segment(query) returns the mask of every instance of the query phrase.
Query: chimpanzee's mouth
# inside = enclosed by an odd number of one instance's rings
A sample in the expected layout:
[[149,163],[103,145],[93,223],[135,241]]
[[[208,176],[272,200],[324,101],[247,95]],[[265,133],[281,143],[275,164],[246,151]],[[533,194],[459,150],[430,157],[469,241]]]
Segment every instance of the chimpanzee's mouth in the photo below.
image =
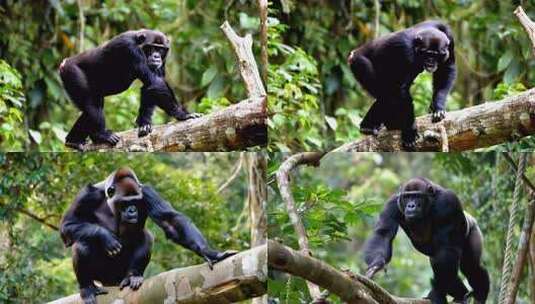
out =
[[434,73],[437,69],[437,64],[435,63],[424,63],[424,68],[427,72],[432,73]]
[[162,60],[159,58],[155,58],[149,57],[148,62],[149,67],[154,68],[160,68],[162,64]]
[[417,212],[405,212],[405,214],[404,215],[406,220],[410,222],[410,221],[417,220],[419,217]]
[[128,223],[133,224],[137,223],[137,216],[134,216],[130,217],[128,216],[123,220]]

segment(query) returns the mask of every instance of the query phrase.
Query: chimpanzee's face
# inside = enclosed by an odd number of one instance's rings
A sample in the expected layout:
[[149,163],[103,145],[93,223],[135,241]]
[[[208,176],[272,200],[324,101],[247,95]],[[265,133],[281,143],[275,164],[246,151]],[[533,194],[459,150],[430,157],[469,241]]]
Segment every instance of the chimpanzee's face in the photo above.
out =
[[433,195],[434,195],[434,188],[430,185],[421,180],[413,179],[403,187],[399,194],[399,207],[403,214],[404,218],[407,222],[414,222],[423,219],[427,216]]
[[155,70],[159,69],[164,65],[166,56],[168,51],[168,48],[161,46],[153,44],[148,44],[143,47],[143,51],[147,59],[147,63],[150,69]]
[[120,218],[122,223],[136,224],[139,220],[139,214],[137,204],[131,201],[125,201],[123,202],[118,202],[118,207],[120,214]]
[[420,60],[423,64],[423,68],[430,73],[434,73],[438,69],[438,65],[447,61],[450,55],[449,52],[449,40],[445,34],[437,30],[426,30],[417,34],[414,42],[415,46],[414,48],[418,60]]
[[145,55],[147,60],[147,63],[150,69],[155,70],[162,68],[165,64],[165,60],[170,46],[170,42],[168,38],[161,32],[152,30],[140,30],[136,37],[136,41]]

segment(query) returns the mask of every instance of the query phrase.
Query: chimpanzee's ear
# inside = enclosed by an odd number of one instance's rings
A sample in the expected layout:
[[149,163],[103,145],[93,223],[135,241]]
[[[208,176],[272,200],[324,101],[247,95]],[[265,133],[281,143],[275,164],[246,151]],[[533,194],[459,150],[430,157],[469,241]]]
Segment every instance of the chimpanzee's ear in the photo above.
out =
[[423,39],[421,35],[419,33],[414,39],[414,46],[417,47],[421,46],[423,43]]
[[434,187],[432,186],[434,185],[428,184],[427,187],[427,193],[431,195],[435,195],[436,191]]
[[135,38],[136,44],[140,45],[141,44],[146,41],[146,35],[144,33],[140,33],[138,34],[137,34]]

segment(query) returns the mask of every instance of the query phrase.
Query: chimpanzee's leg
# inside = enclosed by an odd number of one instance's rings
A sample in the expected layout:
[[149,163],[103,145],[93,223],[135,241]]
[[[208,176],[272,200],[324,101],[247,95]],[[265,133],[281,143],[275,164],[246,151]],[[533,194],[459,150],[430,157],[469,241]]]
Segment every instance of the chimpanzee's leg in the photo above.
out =
[[73,266],[79,286],[80,291],[80,295],[85,304],[97,304],[96,295],[108,293],[105,289],[98,287],[94,284],[94,280],[98,280],[98,269],[97,271],[93,268],[95,263],[98,263],[99,249],[92,246],[87,242],[75,242],[73,245]]

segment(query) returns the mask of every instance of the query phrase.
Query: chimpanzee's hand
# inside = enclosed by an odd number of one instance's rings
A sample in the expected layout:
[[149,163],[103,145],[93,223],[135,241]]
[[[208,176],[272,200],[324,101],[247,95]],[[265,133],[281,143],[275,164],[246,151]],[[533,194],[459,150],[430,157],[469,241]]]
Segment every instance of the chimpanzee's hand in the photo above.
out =
[[213,271],[213,265],[220,261],[224,260],[225,259],[238,253],[238,251],[234,250],[229,250],[222,252],[218,252],[214,255],[209,256],[205,255],[203,255],[203,257],[207,263],[211,271],[212,269]]
[[385,259],[382,257],[378,257],[369,265],[365,275],[367,278],[372,279],[375,274],[384,268],[385,264]]
[[150,124],[146,124],[138,127],[138,137],[142,137],[146,136],[152,132],[152,125]]
[[109,232],[102,234],[102,240],[104,248],[107,254],[111,257],[113,257],[117,255],[120,251],[122,247],[121,243],[117,240],[115,236],[114,236]]
[[120,290],[128,286],[133,290],[137,290],[142,284],[144,279],[143,276],[141,276],[129,275],[121,281],[120,286],[119,284]]
[[186,120],[190,119],[194,119],[202,117],[202,114],[198,113],[189,113],[188,115],[187,113]]
[[429,109],[429,111],[431,114],[431,121],[434,123],[442,121],[445,117],[445,110],[441,109],[435,109],[435,108],[431,106]]

